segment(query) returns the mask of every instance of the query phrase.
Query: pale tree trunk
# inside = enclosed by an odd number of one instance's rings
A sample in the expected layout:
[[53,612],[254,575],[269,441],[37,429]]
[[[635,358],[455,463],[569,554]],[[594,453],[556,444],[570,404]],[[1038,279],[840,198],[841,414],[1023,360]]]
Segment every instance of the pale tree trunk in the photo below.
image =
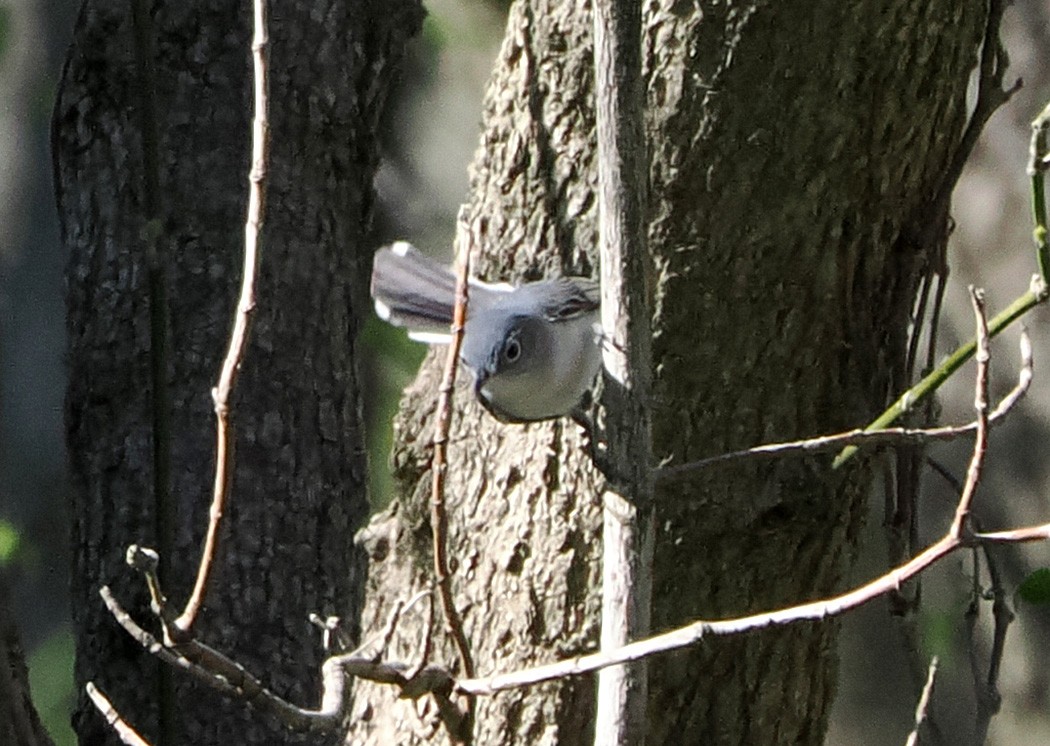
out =
[[[764,442],[835,431],[864,424],[901,383],[909,314],[918,283],[942,249],[947,227],[947,177],[966,123],[966,88],[984,30],[986,3],[897,0],[644,4],[643,39],[650,149],[650,243],[655,281],[653,418],[655,459],[678,463]],[[571,422],[504,427],[485,415],[465,394],[453,432],[448,494],[455,595],[482,675],[595,648],[598,633],[601,486]],[[594,138],[589,4],[533,0],[514,4],[485,109],[482,143],[473,167],[471,214],[483,240],[474,265],[484,278],[534,278],[554,272],[596,274]],[[842,475],[825,458],[723,467],[658,494],[652,624],[657,631],[694,619],[737,615],[824,596],[848,580],[865,505],[867,473],[857,465]],[[650,665],[649,743],[821,743],[834,691],[836,624],[832,621],[707,642],[692,651],[664,656]],[[403,496],[360,537],[372,563],[363,626],[379,626],[390,606],[430,579],[425,498],[436,369],[429,363],[405,400],[394,461]],[[587,677],[480,700],[476,741],[485,744],[583,744],[592,737],[595,684]],[[378,743],[418,743],[407,706],[361,686],[374,707],[362,729]],[[419,646],[418,622],[404,620],[394,653],[410,660]]]
[[[153,83],[144,75],[129,4],[89,0],[81,11],[53,117],[55,178],[65,244],[69,252],[67,287],[70,380],[67,421],[73,499],[73,611],[77,642],[76,683],[95,680],[131,724],[155,744],[276,743],[301,742],[239,702],[229,702],[160,665],[120,629],[99,601],[99,586],[108,583],[127,608],[150,629],[142,580],[124,566],[124,551],[131,542],[159,548],[165,589],[173,603],[183,604],[191,584],[210,501],[215,442],[211,395],[231,325],[243,254],[251,111],[251,2],[146,2],[146,56],[154,60]],[[419,30],[423,11],[416,1],[332,2],[274,4],[270,32],[271,155],[267,214],[253,331],[233,405],[237,464],[214,587],[197,629],[203,640],[233,657],[280,695],[301,706],[317,706],[323,649],[307,614],[340,615],[352,632],[359,612],[362,564],[350,538],[368,511],[357,358],[359,321],[368,314],[367,279],[372,248],[367,234],[378,155],[375,135],[379,113],[407,39]],[[150,377],[151,303],[146,245],[157,234],[169,305],[168,410]],[[156,490],[151,407],[159,405],[170,420],[170,479]],[[116,743],[116,738],[82,694],[73,720],[82,744]],[[156,168],[151,175],[148,137],[156,131]],[[143,115],[154,87],[155,123]],[[151,177],[158,181],[159,194],[148,193]]]

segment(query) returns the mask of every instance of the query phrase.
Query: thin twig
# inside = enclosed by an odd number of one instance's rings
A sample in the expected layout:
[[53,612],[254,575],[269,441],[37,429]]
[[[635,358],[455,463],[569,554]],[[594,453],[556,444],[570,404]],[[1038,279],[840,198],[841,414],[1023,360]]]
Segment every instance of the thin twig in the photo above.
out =
[[[453,597],[447,553],[448,531],[448,519],[445,500],[445,481],[447,469],[447,446],[456,376],[462,339],[467,316],[470,258],[473,242],[466,207],[460,209],[457,222],[457,270],[455,300],[450,342],[438,395],[432,466],[431,517],[435,579],[448,631],[456,649],[464,675],[471,678],[474,674],[474,664],[462,621]],[[467,735],[473,729],[474,697],[468,697],[468,714]],[[424,658],[420,665],[428,663]]]
[[425,590],[416,593],[408,602],[398,601],[392,610],[382,632],[371,640],[362,644],[353,652],[359,656],[378,639],[379,643],[370,660],[378,662],[388,649],[392,640],[397,627],[403,614],[412,608],[418,601],[431,595],[431,590]]
[[983,686],[979,691],[976,732],[982,744],[986,739],[988,729],[992,717],[999,712],[1001,701],[998,684],[1008,627],[1015,617],[1009,605],[1006,589],[990,551],[992,545],[984,544],[984,549],[991,582],[993,626],[992,648],[989,657],[988,670]]
[[447,696],[453,691],[453,679],[447,671],[438,666],[428,666],[408,676],[413,667],[397,662],[379,662],[353,653],[331,656],[322,667],[323,690],[321,707],[315,711],[297,707],[272,692],[242,666],[216,650],[193,639],[187,639],[174,644],[164,644],[136,623],[116,599],[108,587],[99,589],[103,601],[118,624],[146,650],[173,668],[184,671],[203,683],[227,695],[258,708],[291,728],[305,732],[336,732],[345,718],[347,677],[356,677],[400,687],[404,697],[419,697],[425,694],[444,695],[447,707],[438,706],[444,722],[451,733],[458,735],[467,721],[466,715],[447,702]]
[[[934,297],[934,303],[929,324],[929,341],[927,347],[926,359],[923,370],[924,375],[936,368],[935,364],[937,352],[937,341],[944,298],[947,286],[947,278],[949,270],[947,264],[942,257],[941,266],[936,275],[937,281],[937,290]],[[932,417],[935,401],[932,397],[927,399],[927,414]]]
[[[414,606],[418,601],[431,593],[428,589],[419,592],[406,602],[402,600],[396,601],[382,630],[349,651],[349,655],[356,657],[363,657],[365,652],[375,644],[375,649],[370,658],[373,662],[379,661],[387,650],[402,616]],[[323,637],[322,646],[326,652],[332,652],[332,648],[338,645],[340,649],[333,654],[346,654],[349,647],[349,639],[342,631],[340,617],[330,616],[324,619],[315,614],[309,614],[309,621],[322,630]]]
[[[569,676],[590,673],[606,667],[630,662],[659,653],[680,649],[696,644],[706,637],[731,635],[808,620],[824,620],[865,604],[899,586],[958,549],[980,541],[980,535],[963,540],[946,535],[910,560],[868,583],[838,596],[768,612],[764,612],[727,620],[697,621],[663,634],[634,642],[616,650],[602,651],[506,674],[456,682],[457,689],[481,695],[533,685]],[[1045,529],[1050,533],[1050,524]]]
[[410,679],[415,677],[419,672],[425,668],[431,657],[435,627],[435,604],[432,602],[427,605],[427,616],[423,626],[422,634],[423,638],[420,648],[419,661],[414,667],[410,668],[407,675]]
[[125,562],[131,568],[143,574],[151,600],[151,610],[162,621],[166,635],[173,620],[163,592],[159,575],[159,554],[153,549],[133,544],[128,547],[125,553]]
[[344,652],[349,645],[350,641],[348,636],[342,628],[342,620],[339,616],[331,615],[323,618],[318,614],[311,612],[308,616],[308,621],[320,630],[322,636],[321,647],[327,653]]
[[260,232],[265,216],[266,182],[269,152],[267,53],[269,41],[267,23],[267,0],[254,0],[254,35],[252,46],[254,81],[254,114],[252,136],[252,162],[249,177],[249,201],[246,220],[243,276],[234,324],[218,383],[212,391],[216,421],[216,462],[212,504],[209,513],[209,522],[195,585],[182,613],[175,621],[175,628],[184,634],[191,629],[205,599],[209,580],[218,548],[220,524],[225,510],[233,468],[233,452],[234,428],[230,416],[229,403],[241,365],[255,306],[255,281],[259,266]]
[[906,742],[906,746],[918,746],[920,729],[929,718],[929,709],[938,666],[938,657],[934,656],[930,661],[927,678],[916,707],[915,716],[915,725]]
[[997,544],[1023,543],[1035,541],[1042,541],[1050,539],[1050,523],[993,532],[983,532],[974,534],[973,540],[982,544],[988,543]]
[[1001,107],[1022,87],[1022,80],[1018,77],[1009,88],[1004,88],[1003,81],[1009,62],[1007,53],[1001,39],[1000,28],[1006,0],[988,0],[988,7],[978,66],[976,103],[951,160],[940,179],[942,185],[937,198],[947,204],[963,169],[967,163],[989,119]]
[[152,475],[158,545],[167,557],[174,549],[175,512],[170,493],[171,465],[171,401],[169,381],[169,309],[165,259],[162,249],[163,223],[160,178],[159,142],[156,99],[155,29],[149,3],[145,0],[135,0],[131,3],[137,88],[137,111],[142,153],[142,208],[145,220],[141,235],[145,245],[148,279],[150,343],[150,405],[153,471]]
[[150,746],[149,742],[144,739],[134,728],[125,721],[103,692],[96,687],[90,680],[85,687],[86,692],[98,711],[103,715],[107,722],[111,726],[122,742],[128,746]]
[[195,641],[191,640],[173,645],[166,645],[142,628],[119,603],[107,585],[100,588],[100,594],[107,608],[121,627],[143,647],[169,665],[189,673],[199,680],[227,694],[253,701],[257,699],[278,698],[267,690],[260,681],[249,674],[244,668],[217,652]]
[[923,329],[923,324],[926,314],[926,309],[929,299],[932,279],[935,275],[935,269],[928,265],[919,279],[920,283],[915,304],[915,309],[911,318],[911,326],[903,370],[904,381],[912,381]]
[[[918,577],[907,585],[888,592],[887,605],[890,617],[898,633],[907,668],[917,695],[921,697],[921,690],[927,677],[928,661],[922,646],[917,613],[922,597],[922,578]],[[909,529],[915,522],[912,502],[915,497],[899,496],[900,490],[904,488],[901,480],[890,466],[891,454],[885,454],[883,472],[884,489],[886,493],[884,509],[884,526],[886,534],[888,565],[897,565],[913,555],[918,543],[912,540]],[[908,518],[902,515],[902,501],[907,503]],[[902,460],[897,453],[897,470],[901,468]],[[911,465],[910,457],[906,462]]]
[[[993,636],[986,674],[982,674],[977,655],[975,632],[980,601],[988,596],[979,586],[979,563],[975,561],[974,581],[976,586],[971,603],[972,615],[968,610],[967,627],[970,662],[976,701],[973,743],[984,744],[992,718],[1000,711],[1001,697],[998,687],[998,681],[1008,628],[1014,618],[1008,599],[1004,582],[992,550],[992,542],[981,544],[989,577],[992,602]],[[976,517],[971,517],[971,523],[978,531],[982,528]]]
[[963,489],[949,532],[952,537],[961,538],[981,474],[988,438],[988,371],[990,359],[988,326],[985,314],[983,291],[970,286],[969,291],[976,321],[976,365],[974,407],[977,414],[977,428],[974,446],[975,457],[971,459]]
[[[842,433],[780,443],[767,444],[714,456],[684,464],[661,467],[655,470],[654,479],[661,485],[680,480],[709,467],[743,459],[780,458],[796,455],[810,455],[841,450],[844,446],[865,447],[922,443],[953,440],[977,431],[979,423],[975,420],[964,425],[929,428],[913,428],[857,429]],[[988,416],[988,426],[998,425],[1029,390],[1033,374],[1033,362],[1032,347],[1027,331],[1023,329],[1020,342],[1021,364],[1017,383]]]
[[[984,683],[977,648],[977,625],[980,614],[980,605],[983,594],[980,582],[980,560],[979,547],[975,546],[972,551],[973,566],[970,596],[964,616],[964,624],[967,654],[977,707],[975,709],[975,735],[980,727],[981,715],[981,703]],[[980,740],[973,740],[974,744],[984,744],[984,738]]]

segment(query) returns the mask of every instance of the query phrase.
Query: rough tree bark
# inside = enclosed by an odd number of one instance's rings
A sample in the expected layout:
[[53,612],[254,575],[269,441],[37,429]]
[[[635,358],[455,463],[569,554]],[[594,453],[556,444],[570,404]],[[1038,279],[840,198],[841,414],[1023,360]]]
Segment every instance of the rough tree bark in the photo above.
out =
[[[144,84],[135,51],[131,4],[87,0],[79,17],[53,119],[55,182],[65,244],[70,252],[67,285],[70,382],[66,416],[73,491],[73,598],[77,643],[76,682],[96,681],[131,723],[155,743],[267,743],[299,742],[240,703],[229,703],[161,667],[117,626],[97,596],[103,583],[142,621],[148,621],[142,582],[123,565],[124,550],[132,542],[163,548],[162,571],[169,599],[181,605],[192,582],[211,493],[214,429],[210,389],[218,376],[241,272],[251,112],[250,3],[221,0],[192,3],[150,1],[159,163],[159,238],[170,306],[171,505],[158,505],[153,488],[148,270],[146,252],[149,195],[144,193]],[[419,31],[423,12],[417,1],[331,2],[274,4],[270,32],[271,157],[261,273],[252,337],[233,405],[237,466],[215,583],[197,628],[204,640],[234,657],[273,689],[297,704],[316,706],[322,650],[318,633],[306,620],[309,612],[340,615],[353,627],[360,607],[361,561],[349,538],[368,510],[357,359],[357,324],[369,311],[367,279],[372,247],[366,239],[377,158],[377,118],[407,38]],[[82,745],[117,741],[82,694],[74,720]]]
[[24,653],[17,629],[11,615],[11,605],[8,572],[0,567],[0,743],[16,746],[52,746],[52,742],[41,722],[32,702],[28,672]]
[[[643,43],[650,149],[650,245],[656,274],[654,456],[677,463],[764,442],[840,430],[866,423],[901,381],[909,315],[918,282],[946,241],[945,173],[966,122],[966,90],[986,18],[986,3],[949,0],[810,0],[686,3],[656,0],[644,4]],[[455,590],[481,674],[594,648],[597,640],[600,481],[581,452],[582,441],[570,422],[502,427],[465,397],[454,429],[448,494]],[[481,145],[474,164],[471,208],[484,244],[473,264],[484,278],[533,278],[553,272],[594,274],[594,142],[589,3],[523,0],[514,4],[487,100]],[[864,508],[866,472],[830,473],[828,458],[724,467],[658,495],[653,627],[657,631],[697,617],[729,616],[815,598],[840,587],[849,576]],[[649,743],[821,743],[834,688],[836,624],[828,621],[707,643],[696,650],[667,656],[651,667]],[[405,399],[394,462],[403,497],[359,536],[372,561],[363,625],[378,627],[391,604],[428,579],[426,493],[435,368],[428,364]],[[584,678],[481,700],[476,733],[483,744],[583,744],[593,728],[593,681]],[[410,716],[386,694],[361,686],[373,719],[359,727],[378,743],[414,743]],[[407,619],[395,652],[410,661],[420,635]]]

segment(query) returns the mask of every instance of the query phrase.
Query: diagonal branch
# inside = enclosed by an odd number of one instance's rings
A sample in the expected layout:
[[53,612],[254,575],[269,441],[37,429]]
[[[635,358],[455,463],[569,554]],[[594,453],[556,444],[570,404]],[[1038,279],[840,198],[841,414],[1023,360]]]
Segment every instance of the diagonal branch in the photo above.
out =
[[929,721],[929,714],[930,704],[939,663],[937,656],[933,656],[930,662],[926,681],[917,704],[915,714],[915,724],[906,742],[906,746],[918,746],[920,729],[923,725]]
[[[975,420],[964,425],[929,428],[888,428],[880,430],[856,429],[842,433],[788,442],[767,444],[714,456],[683,464],[659,467],[655,470],[654,479],[660,485],[680,481],[706,468],[743,459],[770,459],[838,451],[846,446],[862,447],[891,446],[952,440],[977,431],[979,423]],[[1031,342],[1026,330],[1022,329],[1020,344],[1021,365],[1017,382],[987,417],[989,427],[998,425],[1027,393],[1031,385],[1033,374],[1033,358]]]
[[129,746],[151,746],[148,742],[129,724],[122,717],[103,692],[96,687],[93,682],[88,682],[85,687],[85,691],[94,705],[123,743]]

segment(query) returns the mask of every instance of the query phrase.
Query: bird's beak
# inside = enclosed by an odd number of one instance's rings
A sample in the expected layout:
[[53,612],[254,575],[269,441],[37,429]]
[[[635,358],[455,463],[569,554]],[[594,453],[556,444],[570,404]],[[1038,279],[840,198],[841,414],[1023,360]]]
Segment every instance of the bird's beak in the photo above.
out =
[[474,375],[474,384],[475,393],[480,396],[481,391],[488,379],[490,374],[485,368],[479,370],[473,371]]

